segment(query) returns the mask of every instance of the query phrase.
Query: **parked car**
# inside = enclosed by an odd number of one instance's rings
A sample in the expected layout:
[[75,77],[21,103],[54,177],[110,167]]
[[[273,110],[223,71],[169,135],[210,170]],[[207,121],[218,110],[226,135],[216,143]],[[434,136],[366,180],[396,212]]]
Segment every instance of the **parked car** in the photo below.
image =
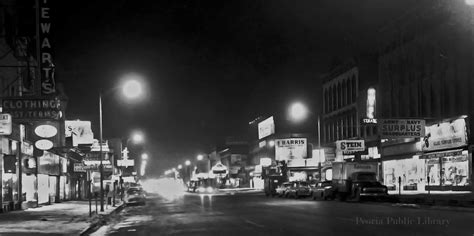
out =
[[334,190],[333,186],[332,181],[321,181],[323,182],[318,182],[312,189],[312,196],[313,200],[320,199],[326,200],[329,199],[334,199]]
[[287,191],[286,193],[286,197],[295,197],[293,198],[307,197],[311,196],[311,190],[308,183],[304,181],[293,181],[295,182],[291,182],[291,186],[290,187]]
[[286,182],[280,185],[275,189],[276,193],[277,196],[280,197],[286,196],[286,194],[287,190],[291,187],[291,183],[290,182]]
[[127,205],[134,204],[138,204],[145,205],[146,203],[146,195],[144,191],[142,189],[133,187],[127,190],[124,197],[124,200]]
[[187,186],[187,191],[190,192],[196,192],[199,184],[199,181],[192,180],[190,181],[189,182]]

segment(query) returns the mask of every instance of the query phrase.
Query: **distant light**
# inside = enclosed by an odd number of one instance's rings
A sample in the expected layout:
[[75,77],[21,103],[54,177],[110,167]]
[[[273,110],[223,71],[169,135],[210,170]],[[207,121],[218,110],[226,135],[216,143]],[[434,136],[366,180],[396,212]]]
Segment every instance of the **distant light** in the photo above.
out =
[[175,172],[176,172],[176,168],[173,168],[172,171]]
[[147,160],[148,158],[148,154],[147,153],[143,153],[141,156],[142,160]]
[[307,116],[308,111],[306,107],[302,103],[298,102],[295,103],[290,106],[289,114],[290,116],[293,121],[300,121],[306,118]]
[[198,162],[199,161],[203,160],[203,155],[198,155],[197,158]]
[[271,147],[275,146],[275,141],[274,140],[270,140],[269,143],[270,148]]
[[142,143],[144,140],[143,134],[140,132],[135,132],[132,137],[133,142],[138,143]]
[[272,162],[271,158],[260,158],[260,165],[264,166],[265,167],[270,166]]
[[473,6],[474,4],[474,0],[465,0],[465,3],[468,5]]
[[142,95],[143,91],[142,86],[137,80],[129,80],[125,82],[123,86],[123,92],[124,96],[130,99],[134,99],[137,98]]
[[180,165],[182,164],[178,165],[178,169],[182,169],[182,165]]
[[188,160],[186,160],[185,163],[186,166],[188,166],[192,163]]

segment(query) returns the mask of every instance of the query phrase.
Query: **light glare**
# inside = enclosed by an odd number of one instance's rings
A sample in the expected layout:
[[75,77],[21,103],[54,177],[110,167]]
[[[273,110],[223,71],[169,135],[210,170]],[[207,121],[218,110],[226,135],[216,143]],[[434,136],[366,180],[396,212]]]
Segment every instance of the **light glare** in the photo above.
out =
[[142,87],[140,83],[136,80],[130,80],[125,82],[123,88],[123,92],[124,96],[130,99],[134,99],[139,97],[142,93]]

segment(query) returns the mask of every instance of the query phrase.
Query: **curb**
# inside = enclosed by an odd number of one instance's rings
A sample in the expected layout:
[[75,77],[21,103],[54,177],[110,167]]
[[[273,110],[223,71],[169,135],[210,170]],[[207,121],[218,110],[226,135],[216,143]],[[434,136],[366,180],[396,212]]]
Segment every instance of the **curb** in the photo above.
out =
[[[84,235],[88,235],[95,231],[102,226],[105,225],[106,221],[105,219],[101,219],[96,222],[91,223],[88,227],[81,231],[79,235],[83,236]],[[112,214],[119,212],[127,205],[123,203],[122,204],[115,208],[114,210],[107,214],[102,215],[103,217],[107,217],[111,215]]]

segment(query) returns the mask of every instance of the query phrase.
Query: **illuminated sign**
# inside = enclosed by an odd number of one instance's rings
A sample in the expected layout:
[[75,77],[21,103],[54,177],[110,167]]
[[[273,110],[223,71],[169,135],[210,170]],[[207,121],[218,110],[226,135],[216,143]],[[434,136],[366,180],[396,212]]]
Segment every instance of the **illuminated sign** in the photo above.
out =
[[73,146],[77,146],[80,144],[92,144],[94,139],[93,133],[91,127],[91,122],[89,121],[82,121],[76,120],[78,121],[65,121],[65,137],[72,137]]
[[99,142],[98,140],[94,140],[91,147],[91,151],[94,152],[100,152],[100,149],[102,145],[102,152],[110,152],[110,151],[107,141],[104,141],[101,146],[100,147]]
[[367,118],[372,119],[374,118],[375,111],[376,105],[376,90],[373,88],[369,88],[367,91],[366,116]]
[[369,118],[363,118],[362,121],[363,124],[377,124],[377,119]]
[[260,158],[260,165],[266,167],[266,166],[270,166],[272,163],[271,158]]
[[119,166],[123,166],[127,167],[130,166],[134,166],[134,164],[135,164],[133,159],[127,159],[125,160],[117,160],[117,165]]
[[54,145],[52,141],[45,139],[41,139],[43,140],[39,140],[35,142],[35,147],[39,149],[40,150],[47,150],[51,149]]
[[55,67],[53,61],[52,54],[53,50],[49,39],[51,35],[50,33],[52,19],[50,14],[51,12],[51,5],[50,1],[44,0],[39,2],[38,15],[39,17],[38,22],[40,31],[39,33],[40,59],[41,83],[41,94],[46,95],[54,94],[56,92],[55,83]]
[[449,122],[443,122],[431,125],[432,126],[426,126],[425,130],[426,134],[422,141],[422,148],[424,151],[437,150],[442,149],[459,147],[467,145],[468,143],[466,124],[465,120],[462,118]]
[[397,139],[400,138],[416,138],[425,136],[425,120],[417,119],[378,119],[378,127],[381,138]]
[[86,172],[86,169],[84,167],[86,166],[82,163],[74,163],[74,172]]
[[44,125],[40,125],[35,128],[35,131],[34,131],[37,136],[44,138],[49,138],[55,136],[58,132],[58,131],[55,126],[50,125],[46,124]]
[[261,139],[275,133],[275,126],[273,116],[270,117],[263,121],[258,124],[258,135],[259,139]]
[[0,114],[0,135],[11,135],[12,133],[12,118],[10,114]]
[[276,139],[275,142],[275,159],[279,161],[285,160],[298,159],[303,159],[307,158],[307,139],[305,138],[290,138],[288,139]]
[[344,154],[348,154],[356,152],[364,151],[365,149],[365,141],[363,140],[339,140],[341,141],[336,141],[336,150],[341,152]]
[[42,120],[59,120],[62,115],[61,111],[62,107],[61,101],[56,98],[45,99],[37,98],[39,99],[16,98],[7,98],[2,100],[2,107],[4,112],[11,114],[12,118],[19,121]]

